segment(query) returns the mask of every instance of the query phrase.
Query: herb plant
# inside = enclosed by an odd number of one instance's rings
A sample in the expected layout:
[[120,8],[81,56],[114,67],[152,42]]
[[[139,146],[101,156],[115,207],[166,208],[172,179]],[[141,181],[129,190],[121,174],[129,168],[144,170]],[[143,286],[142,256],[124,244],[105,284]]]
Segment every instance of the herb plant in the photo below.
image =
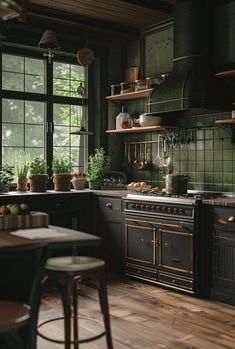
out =
[[32,175],[47,174],[47,167],[46,160],[41,157],[35,157],[30,164],[30,174]]
[[89,156],[88,160],[87,169],[87,174],[90,180],[91,179],[101,179],[104,177],[105,173],[110,167],[110,162],[111,160],[109,156],[105,155],[105,152],[103,148],[96,148],[94,154]]
[[56,156],[58,157],[54,157],[52,163],[52,168],[54,175],[61,174],[70,174],[72,170],[72,165],[71,161],[68,157],[64,157]]
[[0,174],[0,185],[1,189],[3,189],[8,190],[11,182],[13,181],[14,177],[14,167],[9,165],[9,164],[5,162],[1,167]]
[[29,154],[22,150],[21,150],[16,154],[15,163],[15,173],[19,179],[23,179],[27,178],[29,170],[30,163],[30,159]]

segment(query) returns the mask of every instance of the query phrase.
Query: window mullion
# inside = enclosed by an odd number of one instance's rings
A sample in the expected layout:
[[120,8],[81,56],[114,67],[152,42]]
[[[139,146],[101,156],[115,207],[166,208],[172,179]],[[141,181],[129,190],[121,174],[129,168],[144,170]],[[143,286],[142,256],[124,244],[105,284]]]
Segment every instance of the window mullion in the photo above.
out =
[[46,112],[47,133],[46,138],[46,155],[48,167],[49,176],[53,175],[52,174],[52,171],[51,166],[52,168],[53,148],[53,133],[51,127],[49,127],[53,122],[53,63],[49,63],[47,59],[46,61],[46,91],[47,95]]

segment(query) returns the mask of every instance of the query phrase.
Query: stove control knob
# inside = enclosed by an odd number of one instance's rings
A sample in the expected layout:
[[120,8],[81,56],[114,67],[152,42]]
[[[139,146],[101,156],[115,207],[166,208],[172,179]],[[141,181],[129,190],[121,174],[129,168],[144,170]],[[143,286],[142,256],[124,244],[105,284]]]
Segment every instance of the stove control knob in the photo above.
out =
[[143,210],[147,207],[143,204],[140,205],[142,206],[140,206],[142,210]]
[[184,211],[181,207],[179,210],[180,215],[181,214],[185,213],[184,212]]
[[152,205],[151,208],[152,211],[156,210],[156,206]]
[[140,209],[140,205],[138,204],[136,204],[135,207],[136,209]]
[[168,209],[168,213],[173,213],[173,210],[170,206]]
[[157,213],[158,212],[160,212],[160,207],[158,205],[156,208]]
[[162,208],[162,212],[166,212],[166,207],[164,205]]
[[152,206],[146,205],[146,210],[149,211],[150,211],[151,207]]
[[135,209],[135,204],[130,204],[130,208],[133,209]]
[[178,213],[178,208],[174,208],[173,210],[175,215],[176,214]]

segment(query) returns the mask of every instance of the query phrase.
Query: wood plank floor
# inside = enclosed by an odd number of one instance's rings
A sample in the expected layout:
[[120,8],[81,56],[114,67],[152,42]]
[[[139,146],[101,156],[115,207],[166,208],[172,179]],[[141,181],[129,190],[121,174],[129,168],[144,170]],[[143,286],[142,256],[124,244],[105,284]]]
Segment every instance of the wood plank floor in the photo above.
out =
[[[235,307],[223,303],[195,298],[158,287],[134,281],[124,277],[108,275],[108,288],[111,320],[114,349],[210,349],[235,348]],[[100,312],[96,290],[90,287],[82,286],[79,299],[79,306],[80,314],[88,316],[92,319],[97,319],[101,321],[101,325],[97,322],[80,319],[80,338],[96,333],[102,329],[102,318]],[[46,290],[42,302],[40,314],[40,321],[60,315],[60,301],[56,294],[55,290]],[[51,336],[63,337],[63,323],[50,323],[43,331]],[[94,342],[80,345],[81,349],[106,349],[105,339],[102,338]],[[61,349],[63,345],[52,343],[38,337],[38,349]]]

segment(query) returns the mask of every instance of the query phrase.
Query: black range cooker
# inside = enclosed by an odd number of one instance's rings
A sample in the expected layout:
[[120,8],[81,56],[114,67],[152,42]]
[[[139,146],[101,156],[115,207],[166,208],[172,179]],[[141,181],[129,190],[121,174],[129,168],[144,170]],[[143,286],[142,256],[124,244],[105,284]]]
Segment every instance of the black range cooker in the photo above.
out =
[[202,228],[203,224],[202,213],[202,199],[206,197],[216,196],[220,193],[202,192],[192,192],[188,194],[180,196],[172,196],[160,194],[128,194],[125,200],[125,271],[126,275],[156,284],[183,291],[192,294],[199,295],[204,293],[203,287],[206,267],[205,263],[206,243],[206,238]]

